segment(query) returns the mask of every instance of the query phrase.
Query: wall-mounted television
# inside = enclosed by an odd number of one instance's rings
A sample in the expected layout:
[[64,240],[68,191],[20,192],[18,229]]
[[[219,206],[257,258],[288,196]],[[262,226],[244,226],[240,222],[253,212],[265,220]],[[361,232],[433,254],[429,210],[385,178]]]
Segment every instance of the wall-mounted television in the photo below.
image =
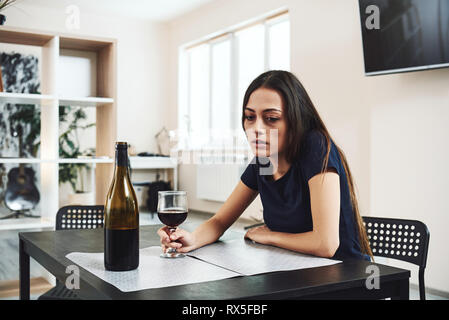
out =
[[360,15],[362,35],[365,70],[365,75],[375,75],[423,70],[438,68],[449,67],[449,0],[359,0]]

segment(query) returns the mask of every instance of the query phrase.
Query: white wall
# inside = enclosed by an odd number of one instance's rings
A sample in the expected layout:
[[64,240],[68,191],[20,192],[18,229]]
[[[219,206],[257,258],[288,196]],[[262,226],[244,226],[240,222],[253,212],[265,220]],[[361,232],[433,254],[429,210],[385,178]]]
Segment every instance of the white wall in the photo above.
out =
[[[175,20],[170,23],[170,35],[169,92],[177,92],[177,55],[179,46],[285,6],[289,8],[291,27],[291,70],[298,76],[309,93],[335,141],[345,152],[357,186],[361,211],[365,215],[418,219],[426,223],[431,231],[431,239],[426,277],[427,286],[449,292],[449,278],[445,271],[449,269],[449,251],[446,246],[446,230],[449,225],[449,202],[444,198],[449,188],[449,174],[445,167],[449,159],[449,152],[445,147],[449,138],[449,69],[372,77],[364,77],[362,46],[358,6],[357,0],[245,0],[217,0]],[[180,169],[180,184],[183,189],[195,191],[194,165],[183,165]],[[191,202],[199,209],[215,212],[221,204],[196,199]],[[178,98],[174,94],[169,100],[170,114],[176,115]],[[404,265],[412,270],[412,282],[417,283],[416,268],[410,265]],[[170,128],[175,130],[177,118],[173,116],[168,119]]]

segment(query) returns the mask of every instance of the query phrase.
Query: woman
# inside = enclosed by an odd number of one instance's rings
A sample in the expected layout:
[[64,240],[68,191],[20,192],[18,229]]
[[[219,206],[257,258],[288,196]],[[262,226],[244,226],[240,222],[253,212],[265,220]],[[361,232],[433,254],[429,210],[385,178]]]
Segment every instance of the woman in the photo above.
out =
[[281,71],[269,71],[256,78],[250,85],[245,94],[243,103],[242,124],[255,156],[242,175],[241,179],[229,197],[216,214],[191,233],[179,228],[169,239],[166,226],[158,230],[163,250],[173,247],[184,253],[214,242],[231,226],[253,200],[260,194],[263,206],[264,226],[252,228],[246,233],[245,237],[259,243],[271,245],[303,253],[322,257],[340,259],[354,258],[370,260],[372,253],[359,211],[352,178],[344,153],[332,140],[325,126],[308,95],[298,79],[291,72]]

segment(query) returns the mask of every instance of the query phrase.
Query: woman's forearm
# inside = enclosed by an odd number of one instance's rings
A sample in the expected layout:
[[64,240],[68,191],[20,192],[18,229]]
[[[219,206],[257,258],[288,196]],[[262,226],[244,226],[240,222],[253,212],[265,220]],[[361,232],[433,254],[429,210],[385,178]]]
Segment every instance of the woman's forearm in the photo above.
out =
[[239,182],[231,194],[215,215],[202,224],[192,233],[193,237],[194,248],[198,248],[205,245],[212,243],[218,240],[225,231],[233,224],[249,205],[257,196],[258,192],[248,187],[241,181]]
[[277,232],[271,232],[270,237],[269,244],[290,250],[312,255],[329,258],[333,256],[338,248],[339,243],[326,238],[313,231],[308,232],[295,234],[291,233]]
[[218,220],[212,217],[195,229],[192,233],[194,240],[194,245],[195,249],[214,242],[218,240],[225,231],[226,230],[221,224]]

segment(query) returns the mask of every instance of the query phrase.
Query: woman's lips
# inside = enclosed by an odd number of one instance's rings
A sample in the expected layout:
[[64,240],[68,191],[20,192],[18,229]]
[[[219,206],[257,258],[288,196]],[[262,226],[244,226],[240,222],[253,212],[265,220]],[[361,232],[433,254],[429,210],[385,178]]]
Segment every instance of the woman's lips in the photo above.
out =
[[258,140],[254,140],[253,139],[252,144],[258,147],[265,147],[269,144],[265,142],[266,141]]

